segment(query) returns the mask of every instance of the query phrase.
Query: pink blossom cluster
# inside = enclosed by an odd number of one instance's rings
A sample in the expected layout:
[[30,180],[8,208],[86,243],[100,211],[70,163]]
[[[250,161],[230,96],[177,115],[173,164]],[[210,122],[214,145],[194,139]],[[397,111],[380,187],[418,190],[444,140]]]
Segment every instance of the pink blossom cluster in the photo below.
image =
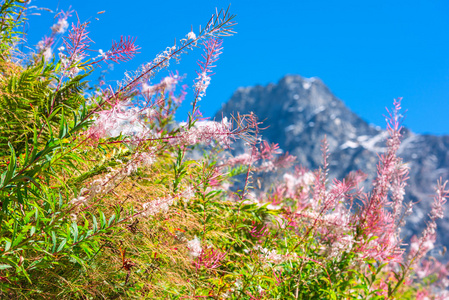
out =
[[94,125],[90,127],[87,133],[90,139],[97,141],[100,139],[105,138],[116,137],[120,135],[128,137],[135,140],[142,139],[148,137],[154,137],[155,133],[147,126],[148,121],[154,117],[155,113],[154,109],[150,108],[146,108],[140,109],[131,103],[123,101],[112,105],[111,109],[97,112]]
[[197,270],[204,268],[211,270],[218,268],[221,264],[223,260],[226,255],[226,253],[216,250],[212,247],[210,246],[206,246],[201,249],[201,250],[200,254],[194,259],[193,264]]
[[145,97],[149,99],[150,98],[155,94],[167,91],[172,91],[181,79],[178,75],[173,74],[162,79],[160,83],[151,86],[146,83],[142,83],[142,93]]
[[87,50],[89,49],[89,45],[92,41],[88,36],[87,23],[79,23],[78,21],[77,25],[73,24],[71,29],[67,37],[64,37],[64,46],[59,54],[59,55],[63,69],[67,76],[72,77],[76,75],[80,71],[79,67],[80,61],[87,57],[88,57]]
[[168,47],[160,53],[150,62],[141,65],[137,71],[124,73],[126,78],[122,83],[119,83],[122,92],[132,90],[132,88],[154,77],[155,74],[162,69],[168,68],[172,59],[179,63],[181,55],[197,46],[198,42],[205,40],[209,40],[233,34],[232,28],[236,23],[232,21],[233,16],[228,13],[228,11],[221,10],[214,13],[207,24],[197,35],[192,30],[187,34],[186,38],[179,40],[179,45],[174,44],[173,46]]
[[209,86],[211,78],[210,78],[212,70],[211,69],[216,65],[212,65],[218,60],[220,54],[222,53],[222,39],[212,38],[205,41],[204,44],[205,52],[202,56],[204,60],[197,62],[200,68],[200,72],[197,72],[198,77],[196,78],[194,86],[195,88],[195,99],[199,101],[203,97],[205,96],[207,87]]
[[43,40],[39,41],[36,47],[39,53],[42,53],[43,57],[46,62],[50,61],[53,55],[52,49],[51,47],[54,41],[53,38],[44,37]]
[[270,145],[267,141],[262,141],[258,147],[256,146],[251,147],[244,153],[234,157],[228,158],[225,164],[230,166],[241,165],[249,165],[253,166],[256,162],[261,161],[261,163],[253,168],[254,171],[261,172],[270,172],[276,170],[276,169],[287,168],[292,165],[296,158],[295,156],[290,155],[287,153],[281,156],[274,156],[277,154],[281,154],[278,144],[273,143]]
[[[372,193],[364,193],[359,185],[367,176],[360,172],[352,172],[343,180],[333,180],[332,184],[327,183],[328,171],[328,146],[325,139],[322,146],[323,158],[323,167],[312,173],[303,168],[296,168],[295,173],[285,173],[284,181],[274,187],[272,193],[266,195],[268,201],[274,205],[282,206],[285,198],[294,200],[294,207],[286,206],[282,214],[287,221],[288,228],[296,230],[295,226],[306,225],[305,237],[311,232],[320,236],[324,249],[331,257],[340,255],[346,251],[353,251],[357,253],[359,259],[371,258],[381,262],[400,262],[403,251],[399,231],[404,222],[404,217],[410,213],[411,204],[403,204],[404,194],[408,172],[407,167],[396,154],[400,145],[401,129],[400,100],[394,101],[394,109],[389,115],[387,128],[389,135],[386,154],[380,155],[377,176],[373,183]],[[444,186],[440,185],[438,195],[430,215],[432,221],[442,216],[442,206],[445,202],[446,193]],[[427,237],[416,244],[412,244],[412,248],[431,249],[433,244],[434,223],[430,222]],[[230,163],[254,162],[253,158],[258,155],[244,155],[231,159]],[[264,146],[263,150],[268,158],[273,148]],[[360,199],[363,203],[358,207],[354,207],[355,199]]]
[[429,251],[433,249],[436,238],[436,220],[444,216],[443,209],[443,205],[447,202],[447,198],[449,194],[449,190],[446,189],[447,181],[442,183],[440,179],[436,188],[436,193],[430,214],[429,215],[430,220],[421,235],[419,239],[415,236],[412,238],[410,247],[409,258],[410,263],[415,264],[419,262],[427,253]]
[[440,291],[436,293],[432,291],[430,291],[426,289],[422,289],[418,291],[416,295],[416,300],[445,300],[449,299],[449,291],[445,290]]
[[[137,53],[139,49],[135,44],[135,40],[130,37],[121,37],[119,42],[113,42],[112,47],[105,53],[101,49],[97,52],[101,53],[98,57],[94,57],[91,62],[81,62],[89,56],[87,51],[90,50],[90,44],[92,41],[88,36],[87,27],[88,23],[81,23],[78,21],[77,25],[73,24],[67,37],[63,38],[64,46],[59,47],[59,57],[64,75],[71,78],[77,75],[82,68],[89,69],[95,65],[102,61],[112,61],[116,63],[129,60]],[[52,28],[52,32],[51,41],[53,41],[54,35],[57,34],[64,33],[68,27],[67,18],[70,14],[66,12]],[[38,44],[38,48],[43,46]],[[45,51],[43,55],[47,55]]]
[[435,259],[430,260],[428,259],[423,259],[420,263],[415,265],[414,272],[419,279],[423,279],[432,275],[436,275],[438,281],[441,287],[445,289],[445,288],[449,287],[449,278],[448,280],[449,273],[448,266],[443,264]]
[[111,48],[107,52],[103,52],[103,50],[99,49],[99,57],[104,61],[108,60],[116,63],[120,62],[124,62],[129,60],[133,58],[136,53],[138,53],[139,48],[135,44],[135,39],[131,37],[124,37],[122,36],[119,42],[113,41]]
[[170,143],[173,145],[181,145],[185,146],[199,144],[211,145],[215,142],[222,146],[226,147],[230,147],[231,142],[234,137],[234,134],[232,130],[231,125],[225,117],[221,122],[209,121],[198,121],[190,128],[186,125],[182,126],[179,134],[175,136],[170,138]]
[[[380,261],[400,261],[403,252],[400,248],[401,238],[400,240],[397,221],[398,217],[404,214],[406,206],[402,204],[404,190],[408,172],[402,161],[396,154],[400,145],[402,115],[400,115],[400,99],[394,101],[394,108],[387,118],[387,129],[389,136],[387,143],[387,150],[385,154],[380,155],[380,160],[377,167],[378,173],[376,178],[373,183],[373,189],[371,194],[364,194],[362,199],[363,205],[360,215],[357,216],[355,221],[367,238],[365,243],[358,239],[358,252],[363,253],[367,257],[371,257]],[[391,189],[393,197],[389,199],[388,194]],[[388,208],[393,208],[393,212],[389,212]]]

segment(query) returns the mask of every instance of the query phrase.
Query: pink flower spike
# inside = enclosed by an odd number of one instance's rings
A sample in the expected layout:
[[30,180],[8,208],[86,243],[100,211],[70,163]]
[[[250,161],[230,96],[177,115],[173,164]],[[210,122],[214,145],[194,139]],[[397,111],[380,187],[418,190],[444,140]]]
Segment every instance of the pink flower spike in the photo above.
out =
[[137,51],[141,48],[135,45],[135,38],[121,36],[120,41],[118,42],[113,41],[111,49],[102,55],[104,60],[110,60],[116,63],[120,62],[124,62],[129,60],[133,58],[135,54],[140,53]]
[[201,55],[204,61],[199,60],[198,64],[200,68],[200,72],[196,71],[198,76],[195,81],[194,88],[195,86],[195,98],[194,109],[197,100],[198,102],[206,94],[206,90],[210,83],[210,78],[212,70],[211,69],[216,66],[212,64],[218,60],[220,54],[222,53],[222,39],[215,38],[211,38],[203,43],[205,48],[205,54]]
[[88,37],[87,23],[82,23],[78,22],[77,25],[72,24],[72,29],[71,29],[67,38],[64,38],[64,42],[69,58],[73,59],[75,57],[86,57],[85,51],[89,48],[89,43],[93,41]]
[[278,154],[280,153],[279,149],[279,145],[275,143],[272,143],[270,147],[270,145],[267,141],[263,141],[261,145],[260,144],[260,149],[258,154],[260,158],[261,159],[265,159],[269,160],[273,158],[273,154]]
[[203,267],[210,270],[218,268],[221,264],[222,259],[223,260],[227,253],[223,253],[213,249],[213,247],[204,247],[201,251],[200,255],[196,257],[196,258],[193,263],[193,264],[196,268],[198,270],[202,267]]

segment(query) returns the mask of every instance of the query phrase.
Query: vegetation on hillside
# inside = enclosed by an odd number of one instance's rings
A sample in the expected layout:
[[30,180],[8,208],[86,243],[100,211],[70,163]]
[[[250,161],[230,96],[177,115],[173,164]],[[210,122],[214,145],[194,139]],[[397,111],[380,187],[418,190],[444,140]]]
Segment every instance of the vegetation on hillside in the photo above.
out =
[[[233,34],[234,18],[227,10],[217,11],[199,32],[192,31],[113,87],[101,83],[92,88],[88,81],[93,71],[104,63],[124,63],[140,51],[132,37],[122,37],[107,51],[93,49],[88,34],[88,23],[69,23],[72,11],[60,11],[49,36],[42,39],[33,52],[23,53],[20,46],[26,42],[22,26],[30,9],[23,0],[3,0],[1,5],[0,98],[0,297],[7,299],[371,299],[448,299],[448,271],[445,265],[426,255],[434,248],[436,220],[442,217],[448,191],[445,183],[439,182],[427,225],[421,236],[414,237],[407,251],[399,233],[407,215],[412,213],[412,203],[403,203],[408,170],[396,153],[400,144],[401,132],[400,100],[396,101],[388,117],[387,151],[379,156],[378,173],[368,193],[359,187],[366,177],[362,172],[351,172],[345,179],[328,181],[329,156],[326,141],[322,141],[323,167],[313,171],[293,166],[295,158],[287,154],[280,155],[277,146],[261,140],[261,124],[253,114],[228,116],[220,123],[202,118],[198,108],[211,81],[212,70],[222,51],[222,38]],[[182,78],[174,73],[155,83],[155,76],[187,52],[197,49],[204,52],[190,95],[181,85]],[[253,172],[284,172],[283,179],[266,191],[258,189]],[[184,99],[190,99],[192,107],[185,123],[175,123],[174,113]],[[233,158],[227,150],[237,138],[245,140],[247,152]]]

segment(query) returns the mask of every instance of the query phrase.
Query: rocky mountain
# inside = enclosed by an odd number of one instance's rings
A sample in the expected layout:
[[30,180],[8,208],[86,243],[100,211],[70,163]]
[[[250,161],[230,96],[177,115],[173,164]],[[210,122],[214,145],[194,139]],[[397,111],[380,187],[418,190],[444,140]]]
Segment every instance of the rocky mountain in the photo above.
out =
[[[378,153],[385,152],[385,143],[388,133],[369,124],[347,108],[341,100],[335,97],[326,85],[319,78],[306,78],[296,75],[287,75],[276,84],[239,88],[216,115],[217,120],[224,116],[237,112],[244,113],[254,112],[267,128],[262,133],[265,140],[279,144],[280,148],[297,157],[297,163],[312,169],[321,165],[322,157],[320,146],[322,138],[326,135],[330,150],[330,177],[343,178],[352,170],[360,170],[369,175],[368,184],[377,172]],[[410,172],[406,194],[406,201],[419,202],[415,205],[413,215],[409,218],[404,233],[406,241],[412,234],[419,234],[425,225],[426,215],[430,212],[434,188],[439,178],[449,179],[449,136],[437,136],[416,134],[405,128],[399,154],[410,167]],[[445,207],[447,216],[439,223],[437,244],[440,243],[449,248],[449,207]]]

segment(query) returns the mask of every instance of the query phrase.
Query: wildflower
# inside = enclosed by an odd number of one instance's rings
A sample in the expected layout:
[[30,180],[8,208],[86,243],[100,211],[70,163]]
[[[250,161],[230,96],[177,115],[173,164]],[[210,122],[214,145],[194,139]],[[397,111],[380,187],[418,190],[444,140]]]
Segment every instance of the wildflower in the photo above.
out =
[[[364,206],[361,213],[358,217],[364,233],[368,237],[377,236],[377,240],[372,240],[363,245],[358,245],[360,252],[380,260],[400,260],[399,256],[402,252],[399,247],[400,240],[398,229],[396,222],[397,217],[401,215],[404,208],[402,204],[403,196],[403,190],[407,176],[407,170],[402,164],[402,160],[396,156],[400,145],[402,115],[399,113],[401,108],[400,99],[394,101],[394,108],[392,112],[388,111],[389,115],[386,119],[389,136],[387,143],[387,152],[380,156],[377,176],[373,183],[373,189],[370,195],[364,193],[363,198]],[[388,200],[388,192],[392,189],[393,194],[392,201]],[[393,206],[393,213],[389,213],[385,208],[389,206]]]
[[51,27],[52,33],[53,35],[57,34],[61,34],[65,33],[69,26],[69,25],[67,21],[68,17],[70,17],[72,11],[66,11],[68,12],[61,11],[59,14],[58,22]]
[[43,53],[44,60],[47,62],[52,58],[52,49],[49,47],[45,49]]
[[93,126],[90,127],[87,133],[90,138],[94,140],[98,140],[102,138],[116,137],[121,134],[134,139],[138,139],[153,135],[153,133],[142,119],[146,118],[152,118],[154,114],[153,109],[138,109],[137,107],[133,107],[131,102],[122,101],[116,104],[109,110],[105,110],[97,112],[96,119]]
[[[195,101],[200,100],[206,94],[206,90],[210,83],[211,78],[208,74],[212,72],[211,69],[216,66],[212,65],[218,60],[219,56],[222,52],[222,41],[223,40],[219,39],[212,38],[205,42],[204,41],[205,50],[204,61],[199,61],[198,64],[200,67],[200,72],[196,71],[198,76],[195,81],[194,88],[195,86]],[[195,109],[195,102],[194,107]]]
[[256,159],[249,153],[245,153],[232,158],[228,158],[227,163],[231,166],[233,166],[239,164],[245,165],[252,164]]
[[138,53],[139,47],[135,45],[135,38],[129,37],[125,37],[121,36],[119,42],[113,41],[112,46],[106,53],[100,52],[100,54],[104,60],[109,60],[115,62],[115,63],[127,61],[131,59]]
[[198,99],[200,100],[204,95],[205,97],[206,90],[210,83],[211,79],[211,77],[207,75],[206,71],[199,74],[199,75],[196,79],[196,81],[194,85],[196,91],[198,95]]
[[52,26],[51,29],[53,34],[63,34],[68,29],[69,25],[66,17],[62,17],[64,18],[60,18],[57,23]]
[[153,216],[159,213],[164,213],[168,212],[169,208],[173,203],[173,198],[169,197],[165,198],[159,198],[150,202],[144,203],[142,206],[142,212],[143,210],[142,216],[146,217],[149,216]]
[[255,250],[259,252],[259,258],[265,261],[277,264],[284,262],[287,258],[286,256],[279,254],[278,254],[276,250],[269,250],[266,248],[264,248],[259,245],[258,245],[254,247],[254,251]]
[[185,203],[191,202],[189,201],[195,196],[195,192],[193,188],[193,187],[190,186],[186,188],[180,193],[180,198],[182,198]]
[[80,197],[75,198],[70,201],[71,204],[75,205],[79,203],[85,203],[87,200],[87,198],[82,196],[78,196]]
[[229,123],[225,117],[222,122],[208,121],[199,121],[194,124],[196,125],[190,128],[182,127],[181,133],[177,136],[170,140],[170,143],[175,144],[190,145],[194,145],[198,143],[206,144],[212,144],[214,140],[219,144],[226,147],[230,147],[230,137],[232,134]]
[[142,86],[142,94],[147,95],[145,96],[150,97],[155,94],[158,90],[158,86],[151,86],[146,83],[143,83]]
[[52,51],[51,46],[53,45],[54,41],[53,37],[44,37],[41,41],[40,40],[36,46],[36,48],[40,54],[42,54],[43,57],[46,63],[47,62],[52,58]]
[[140,162],[142,166],[143,165],[146,166],[150,166],[156,161],[156,157],[154,153],[156,149],[152,148],[150,149],[151,153],[146,152],[138,153],[136,155],[136,160]]
[[89,196],[85,196],[88,195],[88,190],[84,188],[82,188],[79,193],[78,197],[75,198],[70,201],[71,204],[75,205],[81,203],[85,203],[89,200]]
[[426,253],[434,248],[434,244],[436,239],[436,220],[443,217],[444,215],[442,206],[446,203],[446,199],[449,194],[449,190],[446,189],[447,181],[442,183],[440,179],[436,188],[436,193],[430,214],[429,215],[431,221],[427,223],[427,227],[423,230],[422,235],[419,239],[414,236],[411,241],[411,245],[409,255],[409,262],[418,262],[424,257]]
[[198,270],[202,267],[206,268],[207,269],[214,269],[220,266],[223,259],[226,255],[226,253],[223,253],[219,251],[213,249],[213,247],[204,247],[201,251],[200,255],[196,257],[193,263],[193,264]]
[[190,32],[186,35],[186,36],[188,40],[195,40],[196,38],[196,34],[192,31]]
[[104,60],[108,59],[108,55],[107,51],[105,54],[104,51],[101,49],[98,50],[99,54],[98,57],[100,57]]
[[196,235],[193,240],[188,241],[187,246],[187,247],[189,250],[189,254],[193,257],[195,258],[200,256],[202,252],[201,242]]

